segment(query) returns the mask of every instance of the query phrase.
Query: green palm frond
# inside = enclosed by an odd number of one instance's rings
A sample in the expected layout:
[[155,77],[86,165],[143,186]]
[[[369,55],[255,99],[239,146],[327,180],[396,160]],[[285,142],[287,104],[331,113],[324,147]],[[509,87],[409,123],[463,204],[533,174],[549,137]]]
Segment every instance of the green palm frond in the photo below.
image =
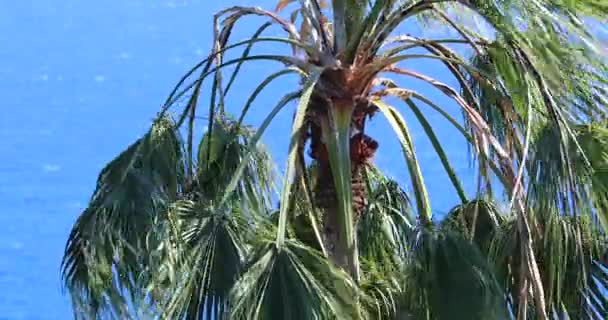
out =
[[[75,319],[94,318],[107,310],[119,314],[126,314],[126,301],[121,298],[121,292],[114,286],[112,270],[106,249],[99,242],[95,245],[91,245],[89,239],[95,239],[94,231],[91,227],[94,217],[94,213],[85,210],[75,224],[68,239],[62,264],[63,280],[71,296]],[[114,296],[115,300],[108,300],[109,296]]]
[[[532,47],[526,42],[522,44],[523,40],[518,41],[508,37],[501,37],[484,47],[485,51],[483,55],[474,55],[472,62],[488,79],[497,78],[500,86],[494,86],[478,74],[468,74],[468,85],[475,91],[475,96],[481,104],[482,112],[490,122],[503,127],[497,127],[496,131],[501,137],[513,139],[515,132],[505,132],[514,129],[508,126],[513,124],[520,129],[524,126],[523,120],[528,112],[525,107],[532,102],[534,123],[540,124],[550,122],[557,124],[557,120],[605,119],[607,102],[604,88],[606,84],[606,67],[598,56],[594,55],[584,48],[568,45],[563,37],[553,32],[547,32],[534,44],[542,48]],[[518,37],[534,36],[529,32]]]
[[494,270],[476,246],[460,234],[450,231],[438,231],[426,229],[418,230],[411,238],[411,252],[403,273],[403,292],[401,300],[402,308],[406,310],[416,319],[505,319],[507,315],[504,292],[494,274]]
[[599,240],[597,230],[593,230],[583,218],[558,217],[554,215],[550,215],[543,219],[544,238],[538,254],[542,267],[546,268],[543,273],[548,302],[548,309],[555,309],[568,314],[570,318],[585,319],[604,319],[607,313],[601,313],[594,316],[591,305],[585,296],[591,291],[595,281],[592,278],[592,269],[596,268],[594,260],[598,259],[597,241]]
[[[569,214],[582,209],[573,206],[569,195],[578,197],[585,196],[586,192],[584,187],[589,175],[589,169],[582,165],[578,166],[581,170],[575,173],[576,167],[566,163],[564,152],[560,146],[559,141],[560,140],[559,133],[553,126],[547,125],[538,132],[534,140],[532,157],[529,170],[530,174],[533,179],[529,193],[534,205],[541,208],[556,210]],[[573,154],[568,150],[566,150],[567,155],[571,158]],[[580,204],[587,204],[582,198]]]
[[[226,191],[230,184],[236,182],[234,197],[246,200],[247,204],[259,212],[270,209],[272,198],[276,191],[276,175],[274,163],[269,152],[263,144],[257,144],[257,131],[251,127],[238,123],[227,116],[215,119],[211,133],[206,133],[200,141],[198,149],[198,158],[194,192],[198,193],[204,199],[219,201],[226,196]],[[235,171],[241,174],[233,182]],[[250,145],[255,142],[255,147]]]
[[[536,223],[536,227],[534,235],[535,251],[547,296],[547,308],[560,319],[567,317],[574,319],[604,319],[606,312],[605,307],[606,295],[600,292],[606,287],[601,260],[606,249],[606,243],[601,231],[584,217],[576,217],[558,216],[549,211],[534,215]],[[501,213],[496,204],[483,200],[475,200],[470,203],[453,208],[444,222],[442,228],[470,237],[472,221],[475,221],[474,242],[494,268],[496,277],[503,288],[510,309],[516,310],[518,305],[518,287],[522,280],[520,269],[520,243],[515,218],[505,213]],[[539,316],[531,304],[528,309],[532,319]]]
[[576,129],[577,135],[577,139],[585,156],[590,163],[591,171],[588,167],[580,165],[582,161],[578,161],[581,155],[576,153],[572,156],[579,165],[577,168],[577,174],[585,176],[588,172],[588,182],[590,198],[592,204],[595,210],[595,215],[599,220],[603,227],[604,231],[608,231],[608,215],[607,217],[608,192],[608,130],[605,123],[591,123],[591,124],[580,126]]
[[[604,319],[606,315],[606,295],[602,292],[606,287],[606,280],[603,275],[604,266],[600,260],[607,249],[605,239],[599,230],[584,217],[576,217],[560,216],[547,212],[536,214],[538,232],[535,235],[535,251],[538,258],[544,288],[547,295],[547,306],[548,310],[560,315],[560,319],[567,317],[574,319]],[[497,277],[504,286],[511,297],[510,305],[514,308],[518,305],[517,293],[520,274],[518,269],[520,246],[516,230],[515,221],[507,218],[495,235],[488,257],[494,263],[497,270]],[[530,311],[534,316],[534,307]]]
[[184,317],[195,319],[220,319],[220,310],[229,303],[228,295],[242,269],[251,237],[249,221],[240,210],[238,202],[234,202],[223,208],[218,208],[209,203],[180,200],[171,205],[168,212],[168,220],[165,224],[169,235],[152,253],[159,258],[154,268],[154,278],[148,287],[163,318],[172,319],[180,319]]
[[472,240],[480,249],[484,253],[488,252],[495,234],[499,231],[507,217],[497,208],[497,205],[490,200],[482,199],[475,199],[452,209],[447,215],[446,219],[442,223],[442,228],[460,233],[465,237]]
[[290,207],[289,203],[291,199],[292,186],[296,182],[295,177],[298,166],[298,161],[301,160],[298,155],[299,145],[302,141],[301,136],[303,129],[304,120],[314,88],[318,80],[322,70],[318,70],[307,79],[304,85],[304,89],[297,108],[295,118],[292,125],[290,144],[289,145],[285,176],[283,183],[284,184],[281,196],[281,204],[278,228],[277,241],[279,247],[284,240],[287,218],[289,214],[288,210]]
[[322,214],[315,204],[314,199],[312,178],[314,171],[318,169],[314,163],[307,168],[303,160],[300,160],[300,169],[297,175],[294,188],[289,202],[291,215],[289,217],[289,225],[293,230],[294,238],[306,245],[314,249],[322,252],[324,256],[328,255],[322,239],[319,223],[322,217]]
[[403,154],[408,166],[416,199],[417,209],[424,222],[429,223],[432,219],[431,207],[425,183],[419,165],[411,136],[407,125],[402,115],[393,107],[386,104],[380,100],[375,100],[374,103],[383,113],[393,128],[401,143]]
[[397,182],[386,177],[376,168],[371,167],[366,170],[366,179],[368,191],[368,203],[357,226],[359,248],[359,253],[362,263],[362,279],[360,288],[368,298],[361,301],[370,319],[392,319],[398,316],[399,298],[402,291],[398,275],[405,264],[409,246],[408,239],[414,231],[415,220],[408,195],[401,188]]
[[381,271],[375,268],[375,265],[367,265],[363,263],[363,279],[360,285],[361,293],[368,298],[361,300],[362,307],[365,311],[366,319],[402,319],[399,308],[400,304],[399,298],[402,291],[397,273],[394,272],[390,273]]
[[354,319],[358,317],[357,309],[355,305],[356,289],[353,282],[346,273],[334,266],[319,253],[293,240],[285,240],[282,246],[278,247],[273,239],[259,241],[242,275],[230,293],[233,304],[230,314],[232,319]]
[[[245,148],[241,149],[242,153],[241,158],[243,159],[238,165],[233,172],[229,173],[230,179],[223,192],[220,202],[224,202],[228,199],[233,196],[233,192],[241,186],[241,181],[249,179],[243,176],[247,168],[250,172],[256,172],[256,169],[251,169],[250,165],[251,157],[257,161],[263,158],[268,160],[269,156],[265,156],[266,152],[263,147],[259,144],[261,137],[278,112],[282,110],[287,104],[301,95],[301,92],[297,91],[284,96],[268,115],[261,125],[249,139],[245,140],[246,142]],[[236,127],[237,131],[241,126],[242,116]],[[262,168],[267,168],[271,164],[263,164]],[[232,138],[239,137],[233,135]],[[262,151],[260,155],[260,150]]]
[[359,254],[366,263],[376,265],[376,269],[383,270],[388,274],[395,272],[403,265],[408,245],[407,241],[416,224],[413,214],[409,197],[401,188],[398,183],[383,176],[380,171],[374,168],[367,169],[368,199],[368,204],[358,224]]
[[595,216],[606,230],[606,217],[603,209],[607,194],[605,174],[608,163],[606,152],[608,145],[608,132],[603,123],[593,123],[589,124],[572,126],[576,141],[576,145],[571,141],[566,152],[573,164],[570,168],[565,165],[556,141],[557,139],[555,129],[547,125],[539,130],[534,140],[532,160],[529,166],[529,172],[534,179],[530,189],[530,196],[533,201],[534,205],[545,210],[558,210],[567,214],[577,213]]
[[90,309],[91,315],[101,311],[105,306],[122,316],[126,310],[120,298],[126,290],[136,300],[141,288],[137,281],[142,275],[148,262],[146,256],[141,254],[145,249],[148,235],[153,229],[153,223],[156,216],[165,210],[168,203],[176,199],[183,183],[184,169],[180,139],[175,128],[170,120],[162,118],[155,122],[150,131],[105,167],[98,178],[96,189],[87,208],[74,226],[65,249],[62,270],[65,283],[77,308]]

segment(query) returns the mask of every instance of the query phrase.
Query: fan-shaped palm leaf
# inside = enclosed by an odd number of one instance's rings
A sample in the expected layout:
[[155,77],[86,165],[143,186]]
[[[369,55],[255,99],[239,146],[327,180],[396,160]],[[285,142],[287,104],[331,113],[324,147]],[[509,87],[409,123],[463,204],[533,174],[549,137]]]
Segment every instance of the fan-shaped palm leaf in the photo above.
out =
[[461,234],[450,231],[437,231],[425,229],[419,231],[412,237],[411,249],[408,260],[403,272],[403,293],[401,302],[404,308],[416,319],[505,319],[508,314],[506,308],[504,291],[495,277],[493,266],[489,264],[478,248]]
[[[248,205],[258,212],[263,212],[271,207],[271,198],[276,191],[275,186],[276,179],[274,166],[270,154],[262,143],[251,147],[251,140],[255,139],[256,130],[248,126],[241,125],[226,116],[215,120],[211,134],[206,133],[200,141],[198,151],[197,175],[195,180],[196,186],[193,191],[200,193],[201,197],[218,201],[226,195],[225,191],[229,186],[236,171],[240,171],[234,196],[247,201]],[[242,169],[237,170],[241,165]]]
[[104,306],[112,306],[116,308],[115,312],[122,316],[126,310],[126,306],[116,307],[125,304],[118,298],[123,296],[125,290],[135,296],[141,293],[137,282],[142,275],[148,262],[145,255],[140,254],[145,250],[148,233],[152,230],[155,217],[166,208],[167,204],[177,197],[183,181],[184,169],[180,140],[175,128],[170,120],[162,118],[155,122],[150,131],[105,167],[98,178],[96,190],[87,208],[78,220],[72,231],[66,247],[62,268],[65,281],[75,304],[80,308],[90,309],[92,315],[102,311],[97,309]]
[[368,190],[368,203],[357,226],[359,246],[359,252],[362,262],[363,278],[360,286],[362,290],[369,298],[362,301],[370,319],[393,319],[398,315],[399,299],[402,292],[399,275],[406,262],[406,258],[409,248],[408,238],[414,233],[415,220],[412,213],[410,201],[407,194],[400,187],[397,182],[387,178],[376,168],[371,167],[366,169],[365,177]]
[[240,210],[239,203],[235,202],[223,208],[214,207],[212,203],[196,202],[181,200],[171,206],[168,213],[168,226],[171,230],[170,235],[153,253],[162,258],[155,267],[154,278],[148,288],[156,297],[159,310],[163,318],[180,319],[184,317],[196,319],[207,319],[220,318],[222,309],[228,304],[228,294],[242,268],[247,253],[248,241],[251,237],[250,231],[250,222]]
[[476,199],[453,208],[448,214],[446,218],[442,223],[442,228],[448,230],[455,231],[470,239],[486,254],[489,250],[496,232],[497,233],[507,217],[499,211],[496,204],[491,201],[480,199]]
[[[602,292],[606,285],[605,279],[601,277],[603,268],[599,263],[600,254],[606,251],[605,241],[597,229],[580,217],[571,217],[559,216],[549,213],[541,213],[537,215],[539,233],[535,237],[535,251],[539,259],[539,267],[543,276],[543,284],[547,294],[547,300],[548,310],[556,314],[561,319],[566,317],[580,319],[604,319],[606,312],[604,307],[606,296]],[[505,222],[496,236],[489,254],[489,259],[494,262],[498,272],[497,276],[507,289],[507,295],[511,297],[510,305],[514,308],[519,304],[517,294],[520,273],[518,269],[519,243],[513,221],[510,219]],[[531,317],[536,317],[534,308],[530,308]]]
[[259,241],[245,270],[231,293],[233,304],[231,312],[231,319],[353,319],[358,318],[356,303],[356,290],[353,282],[345,273],[334,266],[317,252],[297,242],[287,239],[283,245],[278,246],[272,239]]
[[358,224],[359,254],[366,263],[374,265],[376,269],[386,271],[386,275],[397,271],[404,263],[403,259],[408,249],[408,238],[414,230],[415,222],[411,209],[409,197],[396,182],[385,177],[375,168],[370,168],[367,172],[367,182],[369,190],[368,204],[362,217]]
[[[543,285],[546,291],[548,308],[560,319],[567,317],[581,319],[601,319],[605,312],[602,306],[605,302],[605,294],[599,294],[606,284],[601,277],[602,267],[598,263],[601,255],[606,249],[601,231],[584,217],[559,216],[549,211],[536,214],[536,230],[534,234],[535,252],[539,258],[539,267],[543,276]],[[505,290],[504,294],[511,309],[516,310],[519,303],[518,291],[523,280],[520,268],[520,255],[521,245],[514,217],[497,209],[497,205],[485,200],[475,200],[470,203],[459,206],[452,210],[443,224],[443,229],[457,232],[466,237],[472,236],[470,231],[474,231],[474,242],[495,269],[495,275]],[[534,307],[530,306],[528,310],[530,318],[538,317]]]

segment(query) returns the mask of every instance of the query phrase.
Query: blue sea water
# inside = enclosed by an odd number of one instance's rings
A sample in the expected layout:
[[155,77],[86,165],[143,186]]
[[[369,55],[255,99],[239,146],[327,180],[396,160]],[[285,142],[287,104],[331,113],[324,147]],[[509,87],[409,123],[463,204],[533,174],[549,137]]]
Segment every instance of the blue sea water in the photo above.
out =
[[[59,268],[65,242],[74,221],[86,205],[100,169],[130,143],[144,133],[172,87],[181,75],[208,53],[211,45],[213,12],[231,5],[259,5],[273,9],[277,0],[252,1],[169,0],[110,0],[104,1],[56,0],[0,0],[0,320],[44,320],[72,318],[68,297],[62,293]],[[440,216],[456,203],[456,195],[419,125],[408,115],[422,168],[435,210]],[[386,122],[378,118],[370,131],[382,144],[376,163],[399,181],[407,182],[407,173],[398,144]],[[468,164],[464,144],[437,114],[427,112],[469,190],[473,190],[473,176]],[[235,83],[230,108],[236,111],[263,76],[279,69],[277,65],[257,62],[243,68],[242,77]],[[279,162],[284,160],[292,115],[291,111],[280,115],[264,139]],[[292,79],[281,82],[262,95],[247,122],[258,125],[263,116],[296,81]],[[457,107],[435,91],[416,82],[402,82],[446,104],[458,114]],[[249,19],[238,25],[234,35],[237,40],[253,32],[260,19]],[[446,71],[418,61],[407,65],[433,76],[441,76]],[[276,46],[263,45],[259,50],[277,50]]]

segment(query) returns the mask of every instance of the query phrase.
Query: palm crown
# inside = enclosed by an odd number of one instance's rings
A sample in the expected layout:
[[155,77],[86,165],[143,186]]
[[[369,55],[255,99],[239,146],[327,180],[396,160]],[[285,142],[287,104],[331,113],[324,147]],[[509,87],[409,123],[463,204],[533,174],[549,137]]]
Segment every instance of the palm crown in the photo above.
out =
[[[451,319],[558,318],[602,319],[608,315],[606,294],[608,277],[603,266],[606,250],[608,179],[604,178],[608,162],[606,65],[586,20],[608,18],[608,4],[598,0],[412,1],[377,0],[281,1],[274,12],[248,7],[230,7],[214,15],[214,46],[210,55],[184,75],[167,100],[148,133],[103,168],[88,208],[81,215],[68,238],[62,270],[77,317],[137,317],[147,313],[165,318],[306,319],[340,318]],[[400,99],[429,138],[461,202],[440,222],[433,219],[431,204],[406,118],[386,100],[390,97]],[[371,165],[380,143],[365,133],[366,122],[377,113],[384,116],[400,142],[412,185],[410,194]],[[466,193],[427,116],[431,110],[440,114],[467,140],[478,165],[479,187],[473,199]],[[278,113],[297,99],[279,205],[273,205],[276,178],[273,163],[259,139]],[[284,67],[261,81],[235,120],[225,110],[225,97],[229,95],[242,64],[262,60],[276,61]],[[301,79],[299,87],[287,94],[270,110],[258,129],[243,124],[257,96],[272,82],[292,73]],[[395,34],[398,26],[410,18],[421,23],[440,22],[459,36],[441,39]],[[426,96],[398,83],[410,79],[424,81],[452,100],[462,111],[464,122]],[[401,66],[403,62],[426,58],[446,67],[458,87]],[[233,42],[230,36],[238,21],[253,14],[268,19],[248,40]],[[204,80],[212,81],[212,91],[202,110],[209,113],[204,136],[195,144],[195,124]],[[286,54],[251,55],[253,45],[267,41],[286,48]],[[494,33],[484,38],[479,25],[455,17],[480,16]],[[283,29],[284,37],[262,37],[273,24]],[[244,47],[241,57],[226,61],[225,54]],[[465,46],[474,54],[466,59],[453,47]],[[227,80],[222,71],[235,66]]]

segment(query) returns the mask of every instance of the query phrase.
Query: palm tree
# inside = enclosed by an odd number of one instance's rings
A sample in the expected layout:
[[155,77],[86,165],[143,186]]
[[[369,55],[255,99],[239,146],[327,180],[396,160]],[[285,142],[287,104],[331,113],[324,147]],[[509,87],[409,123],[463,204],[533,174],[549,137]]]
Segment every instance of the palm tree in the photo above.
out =
[[[608,314],[608,285],[606,232],[608,228],[608,178],[607,81],[608,67],[588,26],[590,20],[607,21],[608,4],[595,0],[478,1],[424,0],[332,0],[331,5],[321,0],[280,1],[275,12],[250,7],[232,6],[214,15],[214,45],[211,54],[185,74],[175,87],[148,132],[103,169],[88,207],[79,217],[68,240],[61,270],[78,318],[135,318],[153,316],[170,319],[506,319],[604,319]],[[461,202],[442,221],[434,215],[408,124],[400,109],[388,103],[401,100],[429,139]],[[379,142],[365,133],[366,124],[377,112],[383,115],[399,140],[409,174],[410,192],[381,173],[371,162],[379,147]],[[428,117],[436,111],[467,140],[478,170],[478,190],[472,197],[464,188]],[[297,99],[284,177],[278,181],[274,164],[259,140],[276,115]],[[243,64],[257,61],[273,61],[284,67],[261,81],[235,119],[226,110],[226,100]],[[300,77],[300,85],[280,99],[257,129],[244,123],[257,96],[273,82],[290,74]],[[397,27],[409,19],[419,24],[440,23],[455,36],[443,39],[397,34]],[[457,81],[458,87],[403,67],[403,62],[427,60],[447,67],[446,78]],[[268,20],[248,39],[236,42],[231,39],[232,30],[246,16],[260,16]],[[409,79],[425,82],[455,102],[444,107],[406,85]],[[195,144],[203,87],[205,79],[213,84],[204,111],[208,113],[204,136]],[[286,47],[286,54],[252,55],[252,46],[263,41]],[[284,37],[262,37],[270,26],[280,26]],[[241,57],[226,60],[224,56],[244,47]],[[462,109],[462,122],[447,109]],[[235,67],[226,82],[224,72],[229,67]],[[465,56],[454,47],[467,47]],[[294,10],[284,18],[280,14],[290,8]],[[277,194],[276,181],[284,185]]]

